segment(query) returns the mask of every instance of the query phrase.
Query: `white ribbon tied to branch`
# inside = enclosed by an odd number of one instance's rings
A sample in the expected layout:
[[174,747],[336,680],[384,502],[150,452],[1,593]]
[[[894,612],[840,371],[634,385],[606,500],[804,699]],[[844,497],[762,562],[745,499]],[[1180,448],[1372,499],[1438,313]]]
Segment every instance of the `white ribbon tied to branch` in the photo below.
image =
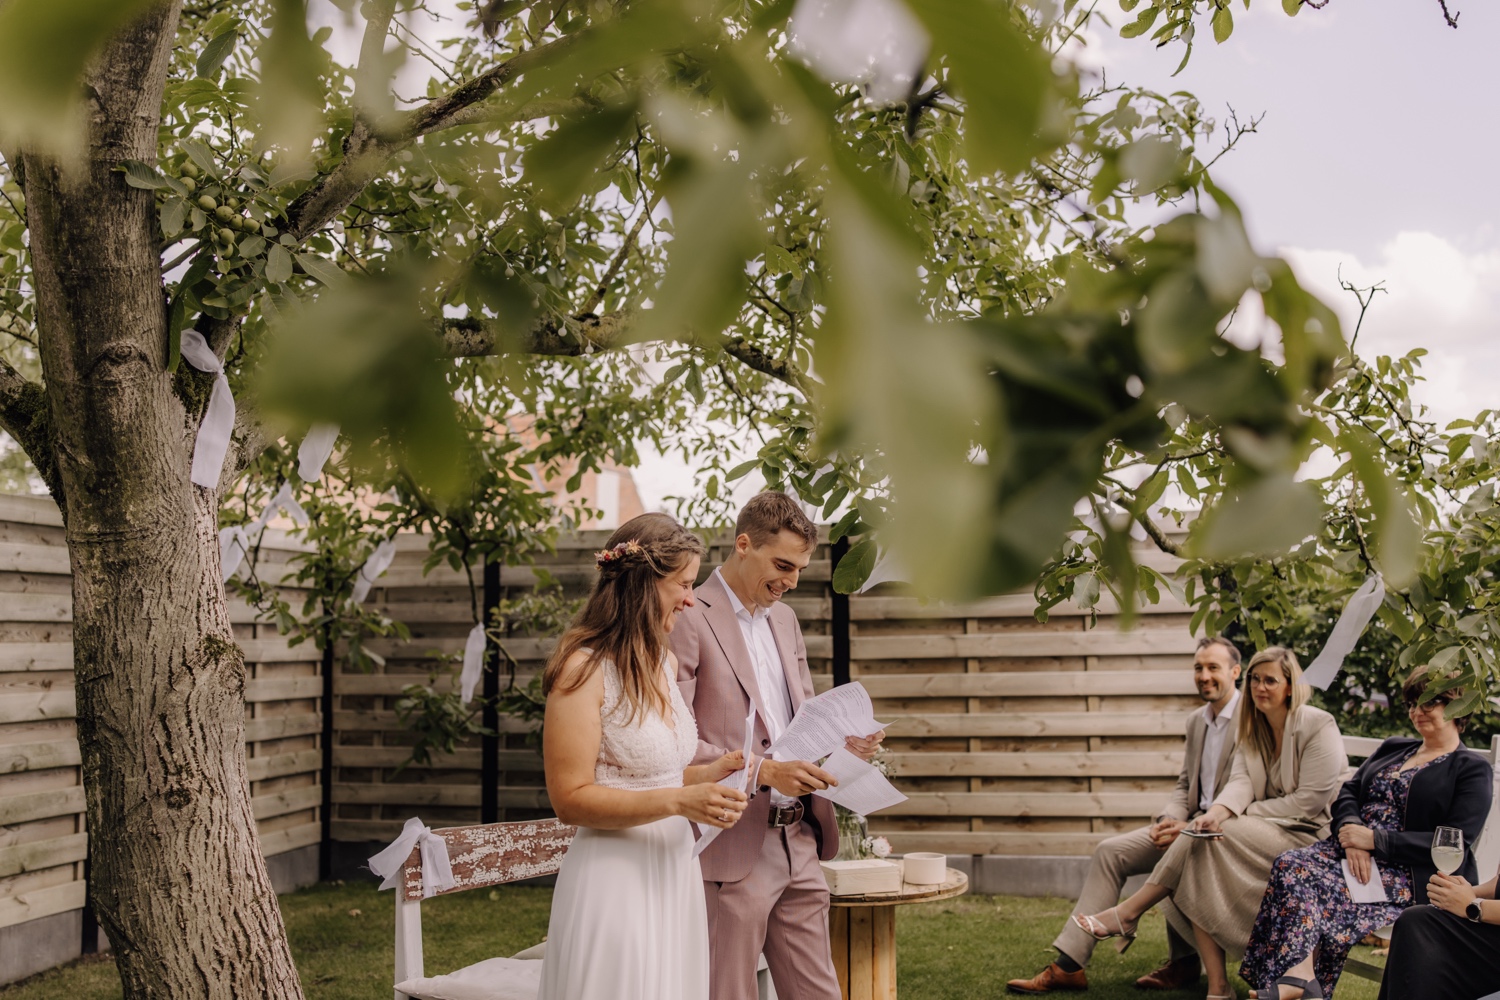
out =
[[463,658],[463,665],[460,677],[461,703],[467,705],[471,700],[482,676],[486,639],[483,623],[474,625],[467,637]]
[[352,599],[355,604],[363,603],[374,583],[390,566],[394,558],[396,551],[394,539],[388,538],[379,543],[360,569],[353,590]]
[[1302,682],[1326,691],[1340,670],[1344,660],[1354,648],[1368,623],[1384,599],[1384,583],[1380,573],[1375,573],[1368,577],[1362,586],[1351,596],[1321,651],[1304,673]]
[[339,432],[339,425],[322,423],[312,425],[298,448],[299,476],[304,482],[313,482],[320,479],[325,465],[335,445]]
[[236,574],[249,553],[251,546],[251,537],[261,532],[278,511],[284,512],[298,527],[305,527],[309,522],[309,517],[294,495],[290,482],[284,482],[256,519],[248,524],[223,528],[219,533],[222,581],[226,582]]
[[389,846],[368,860],[368,868],[383,879],[378,889],[398,888],[403,867],[414,846],[420,847],[422,871],[422,896],[427,898],[456,886],[446,842],[442,837],[436,834],[417,817],[407,819],[401,833]]
[[186,328],[181,335],[181,354],[196,370],[216,375],[208,404],[198,431],[192,461],[191,482],[205,488],[217,488],[235,423],[235,404],[222,364],[200,333]]

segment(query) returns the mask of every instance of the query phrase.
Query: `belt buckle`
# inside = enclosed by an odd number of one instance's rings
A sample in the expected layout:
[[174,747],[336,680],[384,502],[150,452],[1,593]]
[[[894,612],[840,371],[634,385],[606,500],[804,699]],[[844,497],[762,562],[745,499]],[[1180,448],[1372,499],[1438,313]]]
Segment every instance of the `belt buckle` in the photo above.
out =
[[771,828],[782,828],[790,826],[799,821],[804,813],[801,802],[794,803],[772,807],[769,816],[769,824]]

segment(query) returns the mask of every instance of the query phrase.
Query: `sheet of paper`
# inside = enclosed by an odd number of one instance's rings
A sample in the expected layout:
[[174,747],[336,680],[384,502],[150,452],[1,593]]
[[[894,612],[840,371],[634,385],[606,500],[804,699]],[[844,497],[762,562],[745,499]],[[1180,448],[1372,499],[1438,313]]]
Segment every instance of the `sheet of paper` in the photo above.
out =
[[1350,893],[1352,901],[1357,904],[1372,903],[1386,903],[1387,899],[1377,863],[1372,857],[1370,864],[1370,878],[1368,883],[1362,884],[1354,877],[1347,859],[1341,861],[1342,872]]
[[1379,573],[1370,575],[1362,586],[1350,597],[1322,650],[1304,672],[1302,682],[1325,691],[1338,674],[1346,657],[1354,649],[1367,625],[1384,599],[1384,582]]
[[872,702],[868,693],[861,684],[856,682],[836,687],[804,702],[797,711],[789,725],[768,752],[778,761],[802,760],[815,761],[844,748],[846,737],[867,737],[885,728],[885,724],[874,719]]
[[[697,826],[700,835],[693,848],[692,856],[696,857],[722,833],[721,828]],[[742,748],[743,759],[749,763],[754,737],[755,710],[753,704],[745,722],[745,731]],[[726,787],[744,791],[749,768],[745,767],[727,777],[720,783]]]
[[878,769],[841,746],[832,753],[820,766],[837,780],[837,786],[813,792],[861,815],[868,815],[906,800],[906,796],[897,790]]

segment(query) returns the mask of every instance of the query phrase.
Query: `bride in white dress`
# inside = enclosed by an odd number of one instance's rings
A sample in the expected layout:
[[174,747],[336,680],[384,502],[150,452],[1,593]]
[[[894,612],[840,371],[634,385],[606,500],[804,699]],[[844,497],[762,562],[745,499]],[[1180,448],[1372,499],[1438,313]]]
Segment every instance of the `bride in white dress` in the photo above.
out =
[[744,766],[737,752],[710,765],[689,766],[697,746],[697,728],[675,684],[676,665],[665,640],[681,610],[689,606],[704,547],[697,538],[665,514],[645,514],[618,528],[597,558],[601,573],[589,600],[561,641],[545,672],[544,760],[549,798],[559,818],[580,828],[562,864],[554,894],[539,1000],[708,1000],[709,948],[704,893],[689,822],[726,829],[736,821],[747,803],[744,793],[716,783]]

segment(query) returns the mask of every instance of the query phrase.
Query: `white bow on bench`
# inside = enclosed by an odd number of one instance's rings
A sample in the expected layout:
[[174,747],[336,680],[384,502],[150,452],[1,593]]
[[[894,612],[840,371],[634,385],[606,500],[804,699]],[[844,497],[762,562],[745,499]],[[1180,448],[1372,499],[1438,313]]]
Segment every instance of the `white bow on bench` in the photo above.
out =
[[407,820],[400,835],[385,849],[368,860],[370,870],[384,879],[378,889],[383,890],[397,887],[404,865],[414,846],[420,846],[422,866],[422,897],[427,898],[455,887],[457,883],[453,874],[446,841],[428,827],[416,816]]

